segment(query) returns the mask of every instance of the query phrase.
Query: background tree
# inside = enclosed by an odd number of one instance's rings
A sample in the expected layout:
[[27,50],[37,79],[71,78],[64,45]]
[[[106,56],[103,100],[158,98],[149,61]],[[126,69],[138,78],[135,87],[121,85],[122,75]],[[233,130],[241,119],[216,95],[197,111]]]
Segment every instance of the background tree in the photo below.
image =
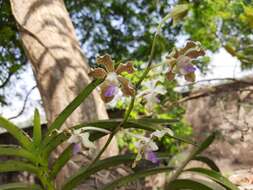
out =
[[[80,49],[75,33],[74,28],[69,17],[68,13],[62,0],[49,1],[39,0],[11,0],[12,13],[17,24],[26,54],[33,67],[34,74],[42,99],[47,118],[48,124],[51,124],[57,116],[80,92],[90,81],[88,75],[89,67]],[[106,119],[107,115],[104,104],[96,91],[89,98],[89,100],[82,104],[67,120],[63,128],[67,128],[83,121],[87,121],[99,119]],[[69,168],[66,167],[58,177],[58,185],[63,184],[64,179],[75,169],[72,164]],[[108,156],[117,153],[117,148],[116,143],[112,143],[112,145],[108,152]],[[60,147],[58,152],[62,151]]]

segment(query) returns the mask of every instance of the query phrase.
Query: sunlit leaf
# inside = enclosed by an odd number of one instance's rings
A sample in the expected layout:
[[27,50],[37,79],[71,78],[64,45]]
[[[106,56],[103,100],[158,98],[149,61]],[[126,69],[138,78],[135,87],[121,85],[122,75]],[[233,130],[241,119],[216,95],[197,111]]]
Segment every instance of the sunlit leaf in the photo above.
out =
[[7,130],[12,136],[18,140],[18,141],[25,149],[32,150],[33,148],[31,141],[31,140],[27,134],[22,130],[6,119],[0,116],[0,127],[1,127]]
[[19,183],[7,183],[9,184],[0,185],[0,189],[3,190],[44,190],[38,185],[33,184]]
[[11,145],[0,145],[0,156],[10,156],[21,157],[26,159],[34,163],[37,163],[38,161],[38,157],[32,153],[20,147]]
[[164,190],[182,190],[186,189],[195,190],[215,190],[217,189],[211,188],[209,187],[204,184],[194,180],[186,179],[177,179],[170,183],[169,188]]
[[207,157],[203,156],[195,156],[193,160],[199,161],[206,164],[207,165],[212,169],[218,172],[220,172],[220,170],[218,166],[216,165],[214,161]]
[[51,172],[51,178],[54,179],[65,164],[70,160],[73,155],[73,144],[70,145],[61,153],[57,159],[53,164]]
[[35,147],[39,145],[41,141],[42,135],[41,127],[40,116],[39,111],[36,109],[34,113],[34,120],[33,135],[33,139],[34,145]]
[[220,184],[230,190],[239,190],[238,187],[237,187],[226,178],[222,176],[219,172],[216,171],[203,168],[191,168],[184,171],[187,172],[191,172],[196,173],[200,175],[203,175],[210,179],[211,179],[216,182]]

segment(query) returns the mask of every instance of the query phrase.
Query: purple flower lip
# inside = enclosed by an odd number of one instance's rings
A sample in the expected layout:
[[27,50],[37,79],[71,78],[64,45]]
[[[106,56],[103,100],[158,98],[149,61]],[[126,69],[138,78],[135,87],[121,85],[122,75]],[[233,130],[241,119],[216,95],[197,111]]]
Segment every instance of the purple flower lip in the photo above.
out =
[[159,160],[156,155],[153,151],[148,151],[146,155],[146,159],[150,161],[155,164],[158,164],[159,162]]
[[75,143],[73,147],[73,148],[72,152],[73,150],[73,155],[77,155],[81,150],[81,144],[79,143]]
[[195,67],[191,65],[188,65],[184,67],[184,69],[187,73],[191,73],[196,71],[196,68]]
[[116,86],[111,84],[112,85],[109,85],[104,94],[105,97],[111,97],[115,95],[117,88]]

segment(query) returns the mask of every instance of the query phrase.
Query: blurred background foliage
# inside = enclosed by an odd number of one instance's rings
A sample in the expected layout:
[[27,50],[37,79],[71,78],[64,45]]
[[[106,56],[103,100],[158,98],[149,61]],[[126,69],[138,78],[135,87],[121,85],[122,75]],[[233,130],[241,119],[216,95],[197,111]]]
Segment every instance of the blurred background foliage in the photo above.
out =
[[[115,60],[138,60],[147,61],[153,38],[154,33],[157,25],[166,14],[177,4],[186,3],[190,5],[187,14],[183,20],[174,25],[172,20],[169,20],[163,30],[161,35],[158,40],[159,44],[155,52],[156,62],[159,64],[163,55],[169,52],[182,37],[196,41],[200,41],[206,50],[213,52],[217,51],[221,48],[225,48],[230,54],[236,57],[241,61],[241,65],[243,69],[250,69],[253,65],[253,48],[252,44],[253,36],[253,0],[145,0],[76,0],[65,0],[66,5],[76,29],[77,34],[84,52],[88,59],[91,66],[95,66],[95,60],[96,54],[110,53]],[[8,0],[0,0],[0,104],[6,104],[4,97],[6,96],[4,88],[9,85],[10,78],[14,75],[18,76],[25,64],[27,64],[27,59],[24,54],[15,22],[11,14],[10,6]],[[163,114],[158,111],[163,109],[160,104],[155,108],[157,112],[156,118],[175,118],[180,121],[173,128],[175,133],[183,136],[187,136],[191,133],[191,129],[183,120],[184,108],[177,106]],[[176,86],[176,82],[172,83],[161,81],[162,85],[166,88],[167,94],[160,96],[161,103],[166,98],[173,102],[180,98],[181,95],[172,90]],[[126,146],[130,147],[130,150],[135,151],[133,146],[134,138],[124,134],[119,140],[119,145],[123,148]],[[137,103],[131,116],[136,118],[144,115],[148,116],[143,103],[141,101]],[[173,139],[165,138],[161,142],[164,147],[172,152],[177,152],[178,148],[181,144],[172,143]],[[210,60],[207,56],[195,63],[205,73]],[[126,102],[120,101],[116,105],[117,109],[126,109]],[[132,77],[128,76],[134,83],[142,71],[138,70]],[[135,61],[136,68],[141,68],[142,62]],[[141,131],[133,131],[138,134]]]

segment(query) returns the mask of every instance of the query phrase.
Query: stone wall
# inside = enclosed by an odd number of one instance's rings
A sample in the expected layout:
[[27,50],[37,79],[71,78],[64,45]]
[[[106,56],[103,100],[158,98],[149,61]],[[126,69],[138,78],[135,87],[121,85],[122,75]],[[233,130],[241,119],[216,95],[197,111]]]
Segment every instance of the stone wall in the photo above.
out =
[[252,79],[247,78],[242,81],[234,81],[231,83],[219,85],[209,88],[200,89],[189,94],[184,94],[188,97],[196,97],[185,102],[186,114],[186,119],[193,127],[194,136],[199,140],[203,139],[209,133],[212,131],[219,131],[219,136],[216,142],[208,149],[207,154],[216,160],[221,169],[227,174],[236,170],[253,168],[253,135],[252,131],[253,127],[253,84]]

